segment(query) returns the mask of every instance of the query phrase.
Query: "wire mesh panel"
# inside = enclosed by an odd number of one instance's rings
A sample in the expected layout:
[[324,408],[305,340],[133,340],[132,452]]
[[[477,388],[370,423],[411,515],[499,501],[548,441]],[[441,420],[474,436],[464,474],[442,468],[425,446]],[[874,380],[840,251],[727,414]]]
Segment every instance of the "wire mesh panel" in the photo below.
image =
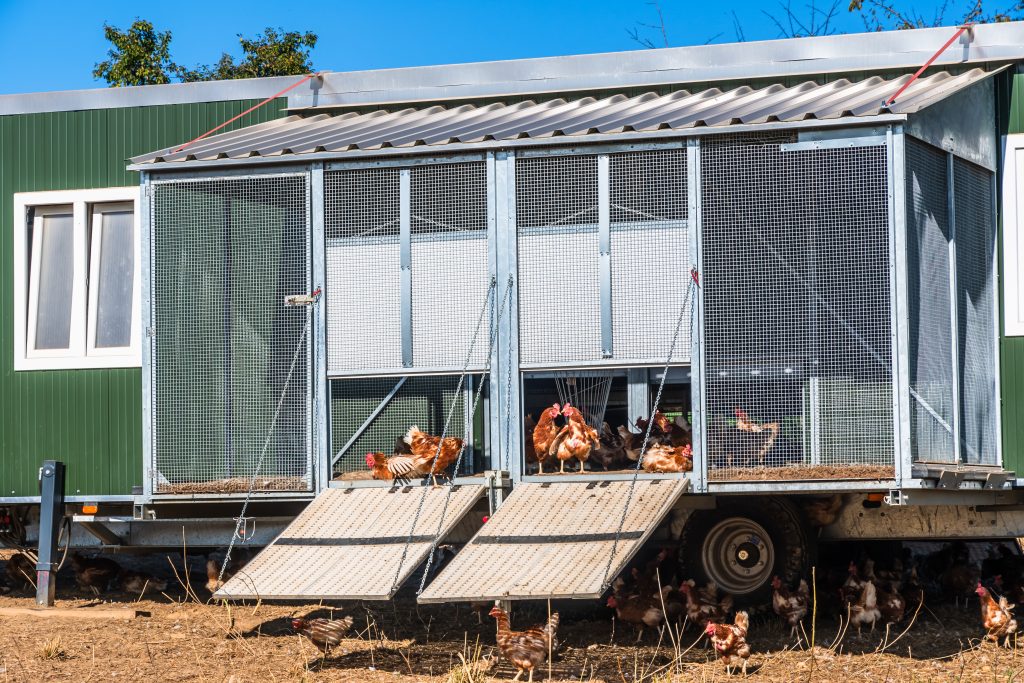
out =
[[597,361],[602,359],[600,316],[597,156],[557,156],[516,160],[516,209],[518,230],[520,358],[523,366]]
[[305,176],[293,175],[161,183],[153,185],[152,218],[153,402],[153,486],[156,493],[246,491],[262,456],[256,488],[267,490],[305,490],[311,487],[308,429],[309,393],[308,308],[283,306],[284,297],[309,292],[307,189]]
[[[686,220],[688,206],[686,153],[684,149],[612,154],[609,161],[610,192],[612,300],[614,358],[638,363],[665,362],[681,309],[685,305],[691,264]],[[688,361],[690,353],[690,317],[688,309],[683,315],[683,323],[673,358],[675,362]]]
[[991,172],[956,157],[954,161],[954,189],[956,232],[958,339],[960,356],[961,442],[961,458],[970,464],[999,465],[997,419],[998,401],[996,387],[997,360],[995,350],[995,302],[994,263],[996,247],[995,221],[992,207],[993,178]]
[[[411,238],[413,366],[421,368],[462,368],[466,362],[473,333],[483,307],[488,299],[489,275],[487,245],[487,174],[484,162],[415,167],[411,169]],[[472,368],[480,368],[486,365],[488,330],[486,316],[469,361]]]
[[[459,376],[415,376],[404,378],[382,378],[340,379],[331,381],[331,452],[336,454],[349,445],[334,467],[334,476],[360,473],[367,478],[366,453],[381,452],[389,455],[402,448],[401,441],[411,426],[416,425],[423,431],[436,436],[441,436],[448,413],[452,410],[452,419],[447,435],[465,439],[468,434],[480,435],[483,429],[473,429],[467,418],[468,392],[476,388],[480,376],[470,376],[461,391],[457,391]],[[474,471],[478,453],[482,454],[482,439],[476,438],[474,444],[468,444],[463,457],[463,473]],[[365,422],[384,404],[379,413],[363,430]],[[387,399],[400,381],[397,393]]]
[[820,149],[787,146],[796,140],[783,136],[702,139],[702,229],[708,459],[709,477],[717,479],[829,478],[894,476],[892,360],[889,277],[889,235],[886,150],[884,146]]
[[400,216],[399,170],[395,169],[361,169],[325,173],[327,356],[329,370],[364,369],[390,369],[402,367],[401,345],[400,252],[399,222]]
[[911,391],[911,443],[914,460],[929,462],[950,462],[956,459],[953,438],[954,391],[952,327],[950,293],[950,224],[946,153],[907,136],[906,143],[907,271],[907,283],[909,318],[909,369]]
[[[610,360],[625,364],[652,364],[665,362],[677,320],[685,300],[689,268],[687,217],[686,152],[682,148],[608,154],[608,199],[599,196],[598,156],[559,156],[519,159],[516,168],[516,205],[518,236],[521,364],[525,367],[552,367]],[[611,311],[601,311],[600,218],[602,200],[608,203]],[[675,362],[685,362],[689,355],[689,315],[685,315],[685,324],[676,348]],[[603,316],[612,317],[611,354],[607,358],[602,347],[601,326]]]

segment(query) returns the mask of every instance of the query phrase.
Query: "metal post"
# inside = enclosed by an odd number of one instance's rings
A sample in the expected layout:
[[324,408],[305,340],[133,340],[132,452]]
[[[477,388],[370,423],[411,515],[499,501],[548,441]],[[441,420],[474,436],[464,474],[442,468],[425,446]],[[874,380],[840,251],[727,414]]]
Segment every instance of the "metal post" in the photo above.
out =
[[[499,327],[495,346],[497,357],[492,367],[495,382],[491,388],[491,406],[498,411],[494,424],[498,425],[491,437],[499,442],[499,448],[504,449],[507,434],[507,450],[501,452],[501,463],[495,469],[505,469],[505,463],[513,481],[517,481],[522,477],[523,463],[521,443],[522,433],[522,410],[520,398],[521,380],[519,369],[518,324],[518,274],[515,181],[515,155],[510,152],[500,152],[496,154],[495,181],[497,252],[497,279],[495,301],[495,316],[506,293],[510,275],[513,280],[511,298]],[[511,385],[507,387],[509,372],[512,378]],[[510,423],[506,424],[506,414]]]
[[906,220],[905,139],[903,126],[889,126],[887,133],[889,218],[890,228],[889,252],[890,264],[890,313],[893,383],[895,479],[898,487],[902,487],[911,478],[913,457],[910,434],[909,327],[906,245]]
[[993,358],[994,383],[993,408],[995,414],[996,430],[995,440],[996,454],[996,465],[1004,467],[1003,459],[1002,426],[1001,359],[1000,333],[1000,306],[1002,287],[999,277],[999,270],[998,266],[1001,256],[1001,245],[997,235],[999,223],[998,189],[995,174],[990,174],[992,224],[987,227],[989,237],[992,241],[992,262],[989,266],[993,300],[992,341],[995,354]]
[[[692,138],[688,141],[687,152],[688,224],[690,260],[696,267],[701,285],[695,289],[691,304],[691,407],[693,415],[692,435],[694,470],[694,491],[700,493],[707,492],[708,468],[706,433],[707,423],[704,343],[704,320],[703,294],[704,272],[701,239],[702,212],[701,191],[701,151],[699,138]],[[688,282],[685,286],[693,286]]]
[[412,321],[412,288],[411,255],[411,174],[410,168],[402,168],[400,172],[400,284],[401,350],[403,367],[409,367],[413,366]]
[[153,493],[156,476],[156,464],[154,442],[154,426],[155,414],[153,401],[154,391],[155,354],[154,349],[156,331],[153,320],[152,291],[152,214],[151,210],[153,187],[147,173],[141,173],[140,216],[141,316],[141,337],[142,359],[141,380],[142,414],[143,494],[148,501]]
[[46,460],[40,470],[41,500],[38,553],[38,561],[36,566],[37,580],[36,604],[52,608],[55,598],[57,562],[55,562],[58,538],[64,514],[65,482],[65,466],[61,461]]
[[[312,401],[314,457],[315,491],[326,489],[332,477],[332,467],[329,443],[329,424],[328,387],[326,361],[326,297],[326,293],[311,310],[313,330],[311,347],[313,363],[312,375],[315,379]],[[313,164],[310,174],[310,193],[311,259],[312,290],[323,288],[326,280],[324,168],[322,162]]]
[[610,162],[608,153],[597,156],[598,180],[599,231],[599,267],[601,336],[602,358],[609,358],[613,357],[613,329],[612,280],[610,227]]
[[[485,430],[485,446],[489,462],[486,469],[501,469],[501,446],[498,441],[500,431],[499,412],[499,401],[495,390],[499,385],[498,367],[500,355],[496,336],[489,360],[489,385],[482,398],[486,423]],[[498,202],[496,161],[494,152],[488,152],[486,157],[487,187],[488,274],[496,274],[498,269],[497,230],[497,206]],[[489,330],[494,328],[497,313],[500,307],[500,299],[503,293],[503,285],[500,279],[496,279],[489,322]]]
[[630,368],[627,372],[628,383],[627,396],[627,419],[632,419],[636,416],[650,416],[650,395],[649,372],[648,368]]
[[947,152],[946,172],[947,176],[947,197],[949,236],[948,248],[949,270],[948,274],[950,305],[951,348],[950,348],[952,372],[952,396],[953,408],[952,419],[953,461],[959,463],[965,459],[961,449],[961,419],[959,343],[959,325],[956,238],[954,159],[953,154]]

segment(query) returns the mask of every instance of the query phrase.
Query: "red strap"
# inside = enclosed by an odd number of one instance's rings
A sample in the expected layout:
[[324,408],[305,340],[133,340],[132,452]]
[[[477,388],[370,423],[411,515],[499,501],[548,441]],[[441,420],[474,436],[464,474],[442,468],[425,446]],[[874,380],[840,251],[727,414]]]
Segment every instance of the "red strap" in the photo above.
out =
[[318,72],[307,75],[297,82],[274,94],[255,105],[193,139],[185,143],[173,150],[173,153],[177,153],[217,131],[223,128],[249,113],[259,108],[308,81],[319,76],[321,72]]
[[691,268],[691,277],[695,285],[699,287],[700,283],[699,279],[700,279],[699,273],[696,268]]
[[960,37],[960,36],[974,24],[969,23],[960,27],[954,35],[922,66],[913,75],[910,80],[898,89],[893,95],[883,102],[883,106],[890,107],[896,100],[912,83],[916,81],[925,70],[934,63],[934,61]]

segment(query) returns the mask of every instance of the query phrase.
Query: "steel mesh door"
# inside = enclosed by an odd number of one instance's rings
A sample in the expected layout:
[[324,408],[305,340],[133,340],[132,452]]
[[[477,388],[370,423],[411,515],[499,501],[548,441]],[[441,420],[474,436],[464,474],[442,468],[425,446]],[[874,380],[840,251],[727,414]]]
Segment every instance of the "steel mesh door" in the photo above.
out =
[[152,408],[153,459],[151,475],[155,493],[245,492],[261,458],[257,490],[309,490],[312,484],[309,439],[310,369],[307,320],[311,309],[283,306],[285,296],[309,292],[308,211],[306,175],[281,175],[228,179],[163,182],[152,185]]
[[[482,308],[488,300],[489,285],[487,215],[487,175],[485,162],[414,167],[410,171],[410,215],[412,290],[412,366],[422,368],[462,368],[466,363],[473,332]],[[486,324],[481,330],[468,362],[471,368],[482,368],[487,364],[488,330]]]
[[957,301],[960,384],[960,397],[962,406],[960,436],[962,459],[969,464],[999,465],[997,409],[998,401],[996,378],[997,366],[996,350],[994,261],[996,249],[995,222],[993,212],[993,176],[989,171],[956,157],[953,166],[956,237]]
[[559,156],[522,159],[516,162],[516,216],[518,231],[520,359],[523,366],[554,365],[600,361],[602,357],[600,320],[597,156]]
[[954,393],[952,323],[950,296],[950,224],[946,153],[909,137],[906,142],[907,270],[909,353],[911,439],[914,460],[928,462],[953,462],[956,457],[953,439]]
[[[684,321],[672,360],[677,363],[689,361],[690,317],[686,302],[690,266],[686,150],[672,148],[648,151],[609,153],[604,168],[598,155],[525,157],[516,161],[516,218],[518,233],[519,311],[521,365],[525,368],[596,365],[604,362],[619,365],[659,365],[666,361],[678,317],[682,311]],[[607,249],[602,254],[602,231],[606,231]],[[607,181],[607,192],[600,192],[601,182]],[[602,295],[611,303],[602,308]]]
[[889,271],[890,233],[888,215],[886,147],[880,146],[817,149],[791,145],[796,139],[781,136],[706,138],[701,146],[704,327],[707,422],[706,443],[710,479],[834,478],[893,475],[894,431]]
[[400,219],[399,170],[391,168],[336,171],[325,173],[325,187],[327,358],[329,370],[361,369],[365,370],[401,368]]

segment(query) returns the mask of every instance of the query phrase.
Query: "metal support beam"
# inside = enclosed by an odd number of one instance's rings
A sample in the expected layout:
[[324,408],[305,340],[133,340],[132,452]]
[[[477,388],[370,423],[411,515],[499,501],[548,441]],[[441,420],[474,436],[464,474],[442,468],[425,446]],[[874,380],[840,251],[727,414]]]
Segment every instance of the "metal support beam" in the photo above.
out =
[[354,444],[359,438],[378,417],[396,395],[406,381],[408,377],[400,377],[389,393],[371,413],[350,438],[346,443],[331,460],[331,470],[337,462]]
[[696,287],[691,304],[691,404],[693,416],[692,435],[694,469],[693,474],[693,488],[695,493],[704,493],[708,491],[707,446],[705,437],[707,425],[704,343],[703,257],[701,239],[702,212],[701,189],[701,151],[699,138],[693,138],[687,141],[687,167],[688,223],[690,262],[697,271],[701,286]]
[[952,423],[953,457],[954,462],[963,462],[964,458],[961,449],[961,429],[959,351],[959,337],[957,287],[956,224],[956,206],[954,188],[954,157],[952,153],[947,153],[947,163],[946,167],[949,238],[948,246],[951,343],[952,391],[953,408]]
[[[328,386],[326,360],[326,309],[325,296],[312,308],[312,340],[311,349],[313,385],[311,399],[311,407],[313,456],[314,491],[324,490],[332,476],[333,461],[331,457],[329,443],[329,421]],[[310,172],[310,205],[311,291],[324,288],[326,281],[325,211],[324,196],[324,169],[322,163],[314,163]]]
[[140,247],[141,291],[141,337],[142,365],[141,369],[142,429],[142,448],[143,466],[142,483],[144,496],[148,498],[152,496],[156,477],[156,464],[154,442],[155,407],[153,398],[155,390],[153,382],[155,375],[155,338],[156,334],[152,302],[152,196],[153,190],[148,173],[142,172],[140,176],[141,189],[140,196],[140,232],[139,239]]
[[629,368],[627,372],[627,411],[627,419],[631,420],[638,416],[650,416],[650,403],[649,368]]
[[892,126],[887,133],[889,218],[890,230],[889,250],[890,268],[890,313],[893,390],[895,475],[897,487],[902,487],[911,476],[913,456],[910,435],[910,410],[911,390],[909,376],[909,321],[906,245],[905,138],[902,126]]
[[413,363],[412,324],[411,222],[411,170],[403,167],[400,171],[400,284],[401,350],[403,367],[411,367]]
[[601,336],[602,358],[611,358],[613,354],[613,326],[610,221],[610,162],[608,153],[597,156],[598,168],[599,246],[600,317],[601,321]]
[[82,528],[98,539],[103,545],[110,546],[117,546],[122,545],[122,539],[110,529],[102,523],[97,521],[84,521],[76,518],[76,523]]
[[41,606],[52,607],[55,599],[56,579],[58,565],[56,561],[57,543],[64,515],[65,475],[64,463],[47,459],[40,470],[41,498],[39,538],[36,571],[36,603]]

